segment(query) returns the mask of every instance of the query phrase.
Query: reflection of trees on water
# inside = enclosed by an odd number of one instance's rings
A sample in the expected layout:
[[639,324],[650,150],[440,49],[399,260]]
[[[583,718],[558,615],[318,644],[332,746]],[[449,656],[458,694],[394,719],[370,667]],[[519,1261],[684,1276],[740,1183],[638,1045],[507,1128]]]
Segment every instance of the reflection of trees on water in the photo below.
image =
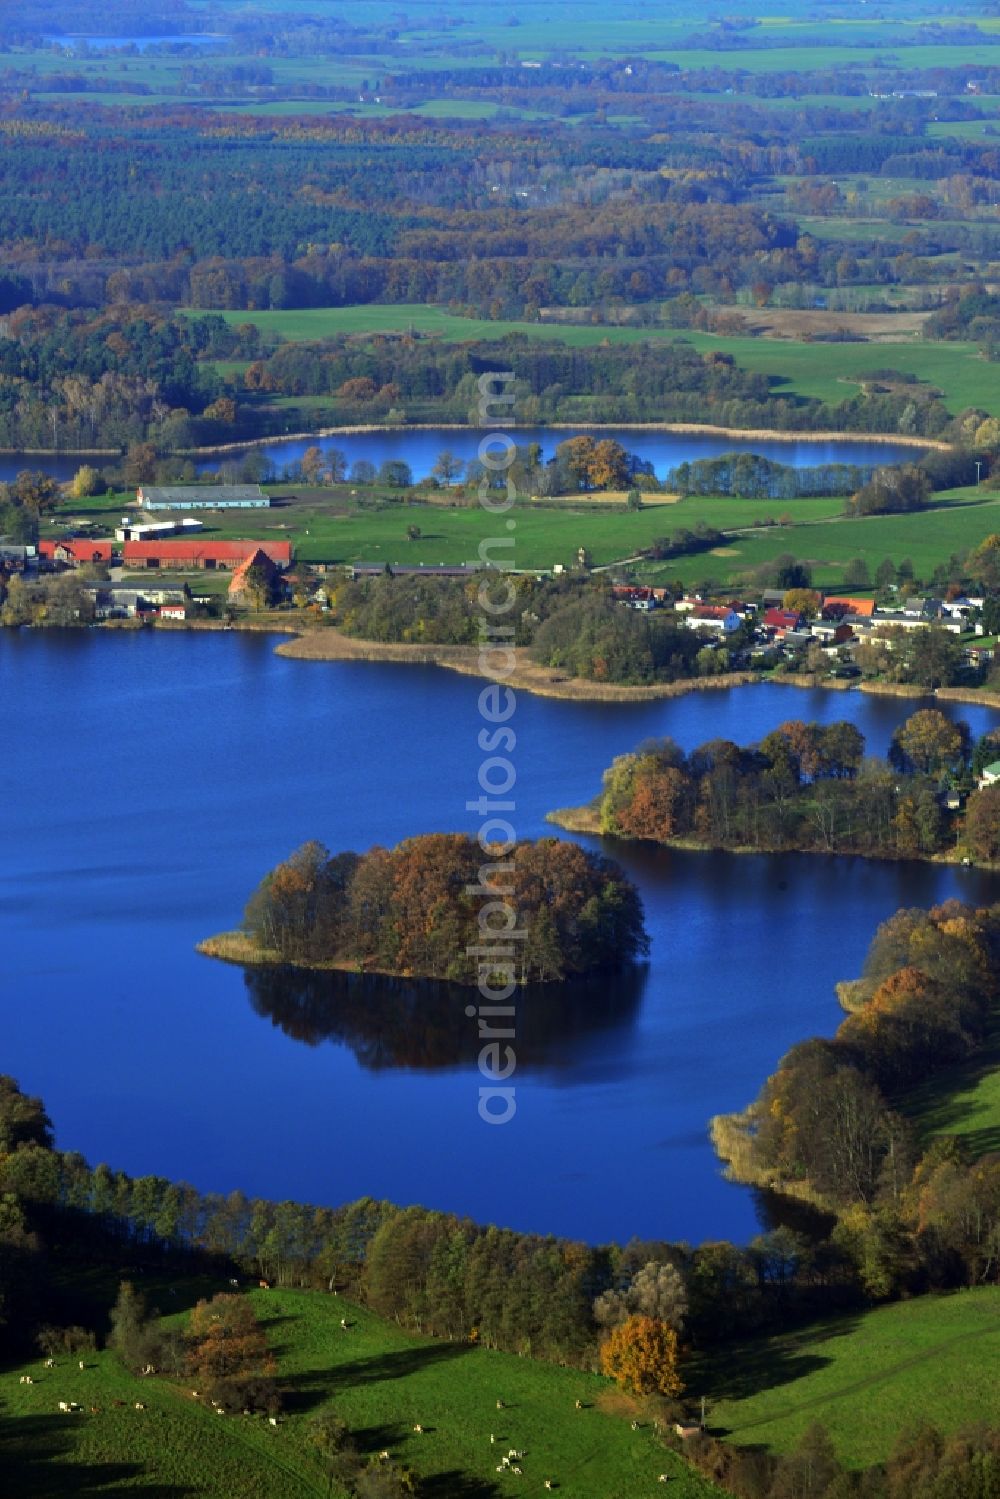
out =
[[[480,1047],[476,1015],[466,1014],[480,1002],[476,989],[453,984],[268,966],[245,968],[244,977],[252,1008],[292,1038],[313,1046],[327,1040],[349,1045],[362,1065],[371,1070],[390,1068],[436,1069],[475,1063]],[[642,1000],[648,969],[637,965],[623,972],[557,984],[525,987],[514,995],[517,1064],[560,1067],[571,1064],[575,1053],[634,1025]],[[491,1026],[506,1026],[508,1021],[489,1017]]]

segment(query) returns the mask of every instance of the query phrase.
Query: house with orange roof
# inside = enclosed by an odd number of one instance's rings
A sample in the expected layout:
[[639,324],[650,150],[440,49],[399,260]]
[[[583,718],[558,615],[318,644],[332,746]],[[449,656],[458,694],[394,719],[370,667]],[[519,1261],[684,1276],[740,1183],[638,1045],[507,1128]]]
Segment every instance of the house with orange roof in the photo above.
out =
[[871,598],[829,595],[823,599],[823,618],[849,617],[872,618],[875,612],[875,600]]
[[252,585],[251,575],[266,579],[267,589],[273,596],[281,574],[281,569],[262,546],[258,546],[256,550],[241,563],[234,572],[228,586],[228,597],[230,602],[239,606],[256,605],[259,601],[256,590]]

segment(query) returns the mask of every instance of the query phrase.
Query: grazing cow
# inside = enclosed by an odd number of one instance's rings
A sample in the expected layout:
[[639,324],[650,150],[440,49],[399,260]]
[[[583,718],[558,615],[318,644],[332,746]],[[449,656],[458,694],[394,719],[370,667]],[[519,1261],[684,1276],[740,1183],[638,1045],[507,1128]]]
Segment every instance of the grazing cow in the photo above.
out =
[[639,1424],[637,1420],[633,1420],[631,1423],[631,1430],[636,1432],[639,1428]]
[[494,1433],[490,1433],[490,1444],[494,1444],[496,1439]]
[[390,1456],[389,1450],[385,1449],[380,1451],[377,1458],[381,1461],[385,1461],[389,1460]]
[[58,1407],[59,1411],[65,1413],[69,1411],[69,1404],[64,1401],[58,1402]]
[[33,1385],[34,1381],[32,1376],[26,1375],[24,1378],[24,1383],[27,1385]]
[[661,1473],[658,1477],[658,1482],[663,1483],[670,1481],[670,1475],[665,1473]]
[[496,1405],[496,1409],[501,1410],[505,1408],[505,1404],[503,1400],[497,1398]]
[[239,1283],[238,1278],[230,1278],[229,1281],[230,1286],[234,1287],[238,1287]]
[[101,1407],[92,1405],[90,1408],[90,1413],[95,1414],[100,1413]]
[[141,1411],[145,1411],[146,1407],[144,1403],[137,1401],[134,1406],[135,1409]]
[[341,1329],[347,1329],[348,1325],[346,1319],[342,1318],[340,1322]]
[[522,1474],[522,1469],[516,1465],[512,1465],[510,1471],[514,1474],[521,1476]]
[[45,1360],[44,1367],[47,1368],[52,1368],[56,1365],[54,1359],[50,1357]]
[[80,1360],[78,1364],[79,1370],[82,1371],[85,1369],[85,1364],[83,1360]]
[[424,1429],[421,1424],[416,1424],[413,1428],[414,1433],[422,1434]]
[[550,1479],[544,1479],[544,1488],[547,1490],[553,1490],[555,1486],[554,1482]]
[[277,1417],[272,1415],[268,1417],[269,1424],[273,1427],[277,1427],[279,1423]]
[[112,1404],[116,1407],[124,1407],[125,1403],[122,1399],[113,1399]]
[[259,1289],[270,1289],[271,1287],[269,1282],[262,1278],[259,1282]]

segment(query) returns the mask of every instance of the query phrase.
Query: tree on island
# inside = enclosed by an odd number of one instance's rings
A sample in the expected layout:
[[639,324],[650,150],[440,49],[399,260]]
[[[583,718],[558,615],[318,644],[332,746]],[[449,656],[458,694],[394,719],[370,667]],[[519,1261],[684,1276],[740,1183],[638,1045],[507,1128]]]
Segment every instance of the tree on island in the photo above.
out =
[[499,955],[494,971],[510,983],[548,982],[594,971],[617,970],[645,952],[648,946],[638,894],[620,870],[602,856],[573,844],[550,838],[484,852],[476,841],[462,835],[431,834],[408,839],[391,850],[377,847],[363,855],[347,852],[332,856],[319,842],[307,843],[267,875],[247,905],[243,926],[252,945],[263,953],[301,964],[353,966],[397,974],[475,983],[481,975],[474,952],[483,946],[482,918],[500,934],[512,918],[524,936],[511,945],[517,957]]

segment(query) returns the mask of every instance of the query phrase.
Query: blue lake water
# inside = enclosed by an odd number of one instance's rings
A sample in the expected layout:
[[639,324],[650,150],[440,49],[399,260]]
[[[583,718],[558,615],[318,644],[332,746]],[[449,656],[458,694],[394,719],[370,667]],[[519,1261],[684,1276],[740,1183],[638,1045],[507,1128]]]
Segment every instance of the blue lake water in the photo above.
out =
[[[0,1067],[47,1100],[62,1145],[129,1171],[188,1179],[200,1187],[333,1203],[368,1194],[458,1211],[480,1220],[598,1240],[631,1236],[748,1239],[758,1230],[753,1195],[723,1180],[705,1133],[710,1115],[746,1105],[791,1042],[838,1025],[834,982],[856,974],[876,923],[902,905],[1000,896],[998,881],[972,870],[803,856],[731,857],[622,846],[612,849],[641,888],[653,943],[650,965],[637,978],[539,1002],[519,1023],[516,1119],[500,1129],[479,1122],[473,1022],[464,1022],[464,999],[439,992],[274,996],[233,968],[197,956],[196,940],[237,923],[246,897],[265,871],[307,837],[358,850],[428,830],[475,829],[479,682],[429,667],[291,662],[273,655],[273,640],[241,633],[197,634],[0,633],[0,680],[6,705],[2,767],[4,854],[0,885],[4,1041]],[[518,698],[516,826],[523,837],[546,832],[545,811],[589,799],[611,759],[649,735],[670,733],[688,748],[715,735],[750,741],[788,717],[854,719],[879,754],[913,702],[761,685],[646,704],[610,705]],[[997,720],[985,710],[960,707],[977,734]]]
[[[832,463],[879,465],[912,461],[920,450],[906,445],[857,440],[845,441],[760,440],[708,435],[610,428],[593,430],[594,437],[615,439],[628,451],[650,464],[659,478],[681,463],[739,451],[754,452],[780,463],[800,467]],[[257,450],[279,470],[299,461],[309,446],[334,447],[344,453],[349,464],[363,458],[378,464],[392,458],[408,463],[417,479],[428,476],[441,452],[447,449],[465,463],[475,458],[485,433],[476,429],[401,429],[339,434],[323,439],[278,440],[260,445]],[[540,443],[545,458],[551,457],[557,444],[584,429],[521,428],[507,429],[512,440],[522,447],[534,442]],[[216,472],[221,463],[231,463],[236,454],[198,464],[201,473]],[[502,456],[502,450],[492,447],[490,455],[494,462]]]
[[[652,466],[659,477],[682,462],[738,451],[757,452],[780,463],[803,467],[835,462],[875,466],[913,460],[921,450],[906,445],[865,441],[742,440],[729,437],[617,429],[595,430],[595,436],[613,438]],[[326,438],[276,439],[252,448],[213,457],[197,464],[200,473],[209,474],[238,463],[251,451],[262,454],[278,473],[300,460],[308,447],[336,448],[345,454],[349,464],[365,459],[377,465],[392,458],[408,463],[416,480],[427,476],[443,450],[449,450],[464,462],[475,458],[484,433],[475,429],[399,429],[337,434]],[[0,453],[0,480],[11,480],[22,469],[42,469],[60,479],[70,479],[87,457],[77,454]],[[512,440],[522,446],[538,441],[546,458],[551,457],[557,444],[580,430],[526,429],[509,429]],[[97,458],[98,465],[114,460]],[[494,460],[501,454],[493,449]]]

